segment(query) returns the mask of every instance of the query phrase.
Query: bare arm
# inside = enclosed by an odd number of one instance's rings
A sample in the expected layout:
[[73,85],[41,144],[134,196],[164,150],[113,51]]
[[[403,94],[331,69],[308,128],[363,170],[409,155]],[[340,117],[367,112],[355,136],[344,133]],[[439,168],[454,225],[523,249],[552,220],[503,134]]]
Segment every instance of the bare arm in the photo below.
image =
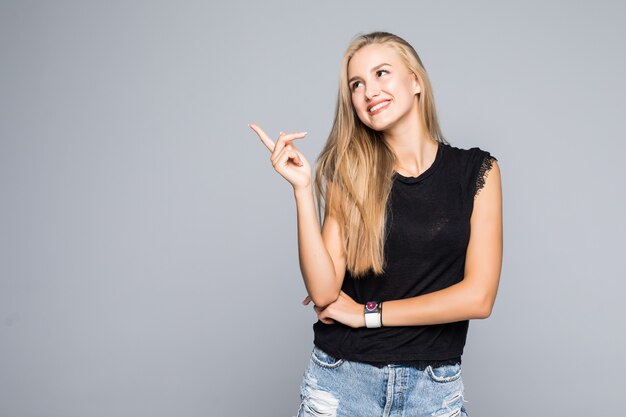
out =
[[302,132],[287,134],[281,132],[276,144],[257,124],[249,124],[272,154],[270,159],[275,170],[293,186],[297,209],[298,241],[300,266],[306,288],[310,298],[318,305],[326,306],[338,299],[346,268],[346,263],[340,238],[339,226],[333,213],[327,213],[321,233],[315,209],[311,180],[311,168],[307,160],[293,145],[293,140],[303,139],[307,132]]
[[335,301],[339,295],[346,269],[346,260],[341,242],[339,226],[334,215],[326,213],[321,233],[316,215],[312,186],[301,189],[294,189],[297,208],[298,240],[300,266],[306,288],[310,297],[317,306],[325,307]]

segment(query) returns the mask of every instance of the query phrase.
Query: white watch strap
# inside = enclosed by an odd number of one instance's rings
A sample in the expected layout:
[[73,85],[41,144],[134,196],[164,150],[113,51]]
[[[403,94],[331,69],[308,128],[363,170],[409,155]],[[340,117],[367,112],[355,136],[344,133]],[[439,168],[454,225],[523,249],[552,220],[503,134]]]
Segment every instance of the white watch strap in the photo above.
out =
[[365,323],[367,328],[377,328],[382,326],[381,321],[381,313],[365,313]]

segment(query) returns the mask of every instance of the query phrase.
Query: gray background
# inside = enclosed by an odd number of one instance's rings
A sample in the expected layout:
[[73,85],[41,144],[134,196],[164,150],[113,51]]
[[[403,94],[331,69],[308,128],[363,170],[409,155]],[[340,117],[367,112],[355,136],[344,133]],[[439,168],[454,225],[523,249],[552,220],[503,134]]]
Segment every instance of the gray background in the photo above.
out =
[[313,163],[331,128],[342,52],[356,33],[386,29],[406,38],[417,49],[431,77],[444,135],[456,147],[480,146],[500,159],[504,196],[504,261],[497,303],[490,319],[472,321],[464,356],[464,378],[469,416],[608,415],[625,406],[624,277],[625,196],[623,159],[625,132],[625,7],[617,1],[553,2],[420,1],[402,2],[183,2],[1,1],[0,6],[0,417],[185,416],[292,416],[297,410],[300,380],[312,347],[314,311],[299,304],[305,294],[298,266],[294,197],[290,185],[271,168],[269,153],[246,124],[255,121],[276,138],[279,130],[310,132],[297,146]]

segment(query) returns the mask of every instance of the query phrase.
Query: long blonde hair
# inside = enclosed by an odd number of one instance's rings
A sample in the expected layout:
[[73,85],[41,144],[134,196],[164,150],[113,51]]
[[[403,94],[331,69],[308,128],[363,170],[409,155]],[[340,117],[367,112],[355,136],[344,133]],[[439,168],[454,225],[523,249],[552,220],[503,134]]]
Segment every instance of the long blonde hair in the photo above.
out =
[[318,210],[321,224],[322,198],[325,202],[323,211],[325,217],[332,212],[339,222],[344,249],[347,257],[347,268],[353,277],[361,277],[371,271],[376,274],[382,274],[385,268],[384,247],[386,228],[386,212],[387,202],[392,188],[396,156],[384,140],[382,133],[371,129],[361,122],[353,108],[348,80],[348,65],[354,54],[364,46],[372,44],[386,44],[395,49],[409,70],[415,74],[421,87],[418,99],[419,105],[419,116],[433,139],[444,144],[448,143],[441,133],[437,117],[431,85],[426,71],[417,53],[410,44],[398,36],[387,32],[373,32],[357,36],[350,43],[342,59],[340,81],[334,122],[326,143],[317,160],[315,183]]

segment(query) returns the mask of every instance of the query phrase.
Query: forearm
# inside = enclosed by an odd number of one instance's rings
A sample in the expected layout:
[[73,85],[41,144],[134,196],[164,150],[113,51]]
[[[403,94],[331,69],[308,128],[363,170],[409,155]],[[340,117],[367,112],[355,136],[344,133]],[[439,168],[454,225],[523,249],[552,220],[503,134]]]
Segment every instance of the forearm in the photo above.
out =
[[383,312],[382,316],[383,326],[406,326],[439,324],[474,319],[482,319],[489,316],[488,307],[488,297],[464,281],[441,290],[411,298],[388,301],[383,301]]
[[304,189],[294,190],[297,208],[298,243],[300,268],[308,294],[316,305],[325,306],[336,300],[340,291],[332,259],[324,243],[316,213],[312,188],[308,187]]

